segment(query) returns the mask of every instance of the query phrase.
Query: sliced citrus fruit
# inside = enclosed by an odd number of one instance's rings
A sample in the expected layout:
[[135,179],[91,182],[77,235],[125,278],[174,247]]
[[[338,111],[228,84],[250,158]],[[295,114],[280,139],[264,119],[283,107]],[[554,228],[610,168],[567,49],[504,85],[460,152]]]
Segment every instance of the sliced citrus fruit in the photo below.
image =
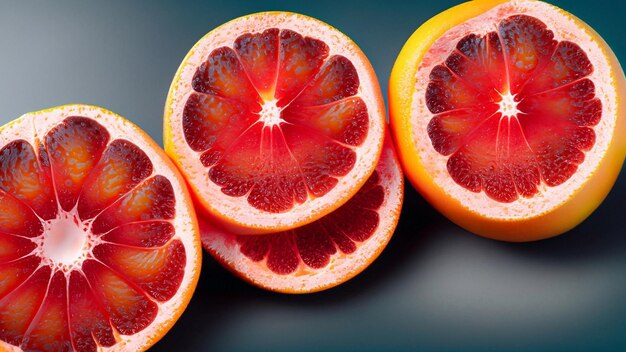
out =
[[343,283],[359,273],[371,264],[383,250],[391,237],[397,225],[403,198],[403,175],[389,136],[385,143],[380,160],[374,172],[360,190],[345,204],[331,213],[314,222],[295,229],[270,234],[254,235],[237,235],[212,224],[209,220],[200,218],[201,239],[204,248],[229,270],[250,283],[269,290],[286,293],[308,293],[327,289]]
[[169,330],[187,305],[197,283],[201,260],[201,248],[194,210],[182,176],[156,143],[137,127],[114,113],[93,106],[69,105],[25,115],[0,129],[0,350],[19,351],[137,351],[147,349]]
[[313,221],[334,210],[354,195],[372,173],[381,152],[385,120],[384,105],[377,79],[367,58],[349,38],[323,22],[298,14],[279,12],[266,12],[241,17],[225,24],[207,34],[188,53],[175,76],[166,103],[164,118],[164,145],[167,152],[181,169],[200,205],[214,220],[235,231],[245,233],[273,232],[296,227]]
[[389,84],[390,119],[400,157],[407,175],[418,191],[443,214],[464,228],[481,235],[502,240],[517,241],[535,240],[560,234],[580,223],[602,202],[616,180],[626,153],[626,125],[623,98],[626,88],[624,74],[614,54],[597,33],[576,17],[556,7],[540,1],[504,1],[480,0],[461,4],[434,17],[419,28],[405,44],[393,68]]

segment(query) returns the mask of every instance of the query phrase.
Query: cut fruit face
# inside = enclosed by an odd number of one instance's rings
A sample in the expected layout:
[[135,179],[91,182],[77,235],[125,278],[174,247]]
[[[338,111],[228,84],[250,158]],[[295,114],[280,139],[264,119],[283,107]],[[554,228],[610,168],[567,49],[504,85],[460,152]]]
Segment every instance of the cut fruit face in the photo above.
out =
[[20,351],[113,351],[144,350],[156,342],[173,325],[188,303],[198,280],[201,255],[197,224],[190,197],[176,168],[154,142],[140,129],[113,113],[93,106],[69,105],[25,115],[0,129],[0,276],[0,349]]
[[184,60],[172,83],[165,110],[165,150],[178,164],[202,206],[214,220],[238,232],[270,232],[297,227],[321,217],[347,201],[364,183],[372,172],[380,155],[384,128],[384,107],[377,80],[367,59],[352,41],[330,26],[305,16],[290,13],[270,12],[251,15],[236,19],[212,31],[199,41]]
[[[390,120],[398,145],[399,154],[408,176],[417,189],[443,213],[462,226],[483,235],[508,240],[532,240],[556,235],[578,224],[596,208],[611,188],[623,163],[626,146],[617,136],[624,131],[623,108],[620,99],[625,86],[623,72],[613,53],[593,30],[573,16],[551,5],[537,1],[499,1],[484,0],[465,3],[444,12],[420,27],[406,44],[396,62],[390,81]],[[573,211],[575,203],[584,205]]]
[[487,196],[499,202],[513,202],[520,197],[531,198],[537,194],[542,183],[550,187],[558,186],[572,177],[585,158],[584,153],[592,148],[595,142],[594,126],[600,122],[602,111],[602,101],[596,97],[593,81],[588,78],[593,73],[593,66],[586,54],[578,45],[570,41],[555,41],[553,32],[539,19],[526,15],[515,15],[500,21],[496,30],[480,37],[472,33],[462,38],[445,61],[431,70],[425,96],[426,105],[433,116],[429,122],[427,129],[433,148],[442,155],[448,156],[447,170],[451,178],[465,189],[476,192],[484,191]]
[[403,191],[403,175],[389,138],[383,150],[378,166],[362,188],[345,204],[333,212],[314,222],[295,229],[272,234],[252,235],[236,235],[213,224],[208,220],[200,218],[201,237],[204,248],[228,269],[253,284],[266,289],[286,293],[308,293],[333,287],[346,281],[364,270],[382,251],[391,237],[397,224],[402,203]]

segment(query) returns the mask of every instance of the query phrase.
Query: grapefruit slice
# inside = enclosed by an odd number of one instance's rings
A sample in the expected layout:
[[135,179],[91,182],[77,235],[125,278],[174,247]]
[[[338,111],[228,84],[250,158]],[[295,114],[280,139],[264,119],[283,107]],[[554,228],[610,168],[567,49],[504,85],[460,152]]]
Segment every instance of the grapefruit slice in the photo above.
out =
[[479,235],[509,241],[524,241],[540,239],[563,233],[580,223],[597,208],[612,187],[621,168],[626,152],[626,125],[623,98],[626,87],[624,74],[614,54],[597,33],[576,17],[556,7],[540,1],[503,1],[481,0],[464,3],[435,16],[418,29],[406,43],[397,59],[390,78],[390,120],[404,170],[415,188],[437,209],[457,224]]
[[331,213],[314,222],[295,229],[269,234],[255,235],[237,235],[211,223],[210,220],[200,219],[201,238],[204,248],[229,270],[245,280],[264,289],[286,293],[308,293],[327,289],[343,283],[358,274],[372,263],[387,245],[397,225],[403,199],[403,175],[392,145],[391,139],[387,137],[380,160],[374,172],[359,191],[346,203]]
[[210,32],[193,47],[183,61],[171,85],[164,112],[164,148],[181,169],[201,207],[218,223],[240,233],[266,233],[290,229],[309,223],[331,212],[353,196],[373,172],[381,152],[385,123],[384,105],[377,79],[369,62],[361,51],[348,37],[326,24],[303,15],[281,12],[264,12],[241,17],[225,24]]
[[136,126],[112,112],[93,106],[69,105],[27,114],[0,129],[0,351],[142,351],[158,341],[176,321],[188,303],[197,283],[201,259],[201,248],[193,206],[183,180],[176,168],[154,141]]

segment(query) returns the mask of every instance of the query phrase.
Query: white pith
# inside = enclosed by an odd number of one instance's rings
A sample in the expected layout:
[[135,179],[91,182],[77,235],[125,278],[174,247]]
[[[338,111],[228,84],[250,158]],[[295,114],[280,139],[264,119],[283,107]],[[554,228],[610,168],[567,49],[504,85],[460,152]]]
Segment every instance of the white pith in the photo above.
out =
[[498,103],[499,107],[498,112],[502,114],[502,118],[508,117],[512,118],[516,118],[520,112],[517,108],[518,104],[515,100],[515,95],[507,91],[507,92],[500,93],[501,100]]
[[[208,34],[198,42],[190,52],[177,73],[176,80],[170,89],[165,114],[166,119],[165,148],[170,155],[175,154],[181,170],[193,181],[189,184],[199,196],[201,202],[220,218],[230,219],[243,230],[244,226],[252,233],[259,230],[282,228],[290,228],[310,222],[333,209],[333,201],[337,199],[346,200],[358,190],[358,186],[364,183],[372,170],[373,160],[379,156],[382,146],[385,118],[384,106],[377,79],[359,48],[340,32],[325,24],[305,16],[291,13],[284,13],[278,16],[274,13],[260,13],[240,18],[227,23]],[[356,153],[356,161],[351,171],[345,176],[339,177],[337,185],[323,197],[310,196],[303,204],[294,203],[294,208],[282,213],[272,213],[257,209],[248,203],[245,197],[235,197],[225,196],[218,185],[206,177],[208,169],[199,162],[200,154],[192,150],[184,137],[182,122],[183,111],[188,98],[193,92],[191,83],[196,70],[208,57],[213,50],[222,47],[232,47],[235,39],[244,33],[260,33],[269,28],[290,29],[302,35],[322,40],[329,46],[329,58],[335,55],[341,55],[350,60],[358,73],[360,84],[356,96],[363,98],[366,104],[369,117],[368,134],[367,140],[363,146],[353,149]],[[281,121],[269,117],[265,120],[271,125]],[[272,106],[267,106],[267,113],[275,111]]]
[[[417,155],[429,171],[434,183],[466,208],[487,218],[500,219],[520,219],[547,213],[561,205],[589,179],[597,168],[608,148],[616,122],[617,99],[613,85],[609,61],[599,45],[588,31],[581,27],[559,10],[551,5],[537,1],[518,0],[501,4],[449,30],[437,40],[425,54],[418,68],[415,78],[415,90],[412,97],[411,110],[412,121],[411,138],[416,148]],[[448,174],[446,163],[448,158],[436,152],[427,136],[427,125],[433,115],[428,109],[425,100],[425,93],[429,80],[429,74],[434,66],[444,61],[450,55],[461,38],[471,33],[483,35],[496,30],[496,24],[506,18],[516,14],[523,14],[538,18],[554,33],[554,39],[558,41],[569,40],[579,45],[594,66],[594,70],[588,78],[595,83],[595,94],[602,102],[602,117],[598,125],[592,127],[596,133],[596,140],[592,149],[585,153],[585,161],[578,166],[578,170],[572,177],[562,184],[554,187],[548,187],[542,182],[538,187],[538,193],[530,198],[521,198],[511,203],[501,203],[486,196],[484,192],[474,193],[455,183]],[[514,112],[515,110],[510,102],[511,97],[506,97],[508,103],[500,105],[501,111]]]
[[270,101],[265,101],[259,114],[259,121],[263,122],[266,127],[270,127],[278,125],[282,122],[286,122],[281,117],[281,113],[282,109],[277,106],[277,100],[268,100]]
[[93,248],[100,243],[99,236],[94,236],[91,232],[91,220],[87,221],[81,221],[75,208],[69,212],[60,209],[56,219],[47,220],[42,222],[44,229],[37,251],[42,260],[42,265],[47,265],[55,269],[68,273],[74,270],[80,270],[85,259],[91,257]]
[[[180,240],[184,245],[186,256],[186,265],[182,281],[178,290],[170,300],[163,302],[155,301],[158,305],[157,317],[143,330],[133,335],[123,335],[113,328],[114,335],[119,342],[110,347],[97,346],[100,352],[144,351],[149,347],[175,323],[192,294],[199,274],[201,255],[201,249],[197,236],[197,225],[191,220],[196,218],[190,202],[182,201],[189,198],[188,192],[179,175],[170,163],[166,156],[160,152],[157,144],[135,125],[109,111],[94,106],[82,105],[68,105],[27,114],[0,129],[0,148],[17,139],[25,140],[33,146],[39,145],[46,134],[68,116],[78,116],[91,118],[106,128],[110,135],[110,142],[119,139],[126,139],[139,146],[152,162],[153,172],[146,180],[157,175],[162,175],[170,181],[176,200],[176,217],[170,220],[175,229],[175,235],[171,240]],[[42,222],[45,232],[40,236],[32,239],[38,245],[33,254],[43,258],[41,266],[48,265],[69,275],[72,270],[80,270],[83,261],[88,258],[93,258],[92,249],[101,241],[91,234],[91,220],[75,223],[73,218],[77,217],[75,208],[68,212],[61,210],[55,220]],[[78,240],[73,247],[54,246],[51,241],[63,227],[73,230]],[[17,346],[10,345],[0,339],[0,351],[23,351]],[[81,235],[86,236],[81,244]]]

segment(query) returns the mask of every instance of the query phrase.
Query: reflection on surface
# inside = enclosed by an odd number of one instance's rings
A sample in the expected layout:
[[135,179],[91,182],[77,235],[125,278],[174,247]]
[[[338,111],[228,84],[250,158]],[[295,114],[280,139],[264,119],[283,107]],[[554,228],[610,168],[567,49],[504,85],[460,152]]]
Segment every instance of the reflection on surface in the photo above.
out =
[[[617,229],[617,211],[625,196],[624,177],[618,181],[619,189],[612,193],[600,209],[579,227],[560,237],[535,243],[517,244],[492,241],[470,234],[451,223],[436,212],[411,188],[407,188],[405,205],[398,231],[379,259],[363,273],[342,286],[313,295],[295,296],[275,294],[257,289],[230,275],[207,255],[200,284],[188,311],[156,350],[176,340],[183,350],[254,351],[261,346],[273,351],[308,350],[354,348],[358,350],[447,349],[521,348],[526,349],[545,347],[572,349],[580,346],[580,341],[571,336],[584,336],[585,343],[607,348],[623,341],[619,333],[625,308],[620,299],[626,290],[623,273],[626,262],[624,255],[626,239]],[[192,337],[185,327],[192,324],[199,330]]]

